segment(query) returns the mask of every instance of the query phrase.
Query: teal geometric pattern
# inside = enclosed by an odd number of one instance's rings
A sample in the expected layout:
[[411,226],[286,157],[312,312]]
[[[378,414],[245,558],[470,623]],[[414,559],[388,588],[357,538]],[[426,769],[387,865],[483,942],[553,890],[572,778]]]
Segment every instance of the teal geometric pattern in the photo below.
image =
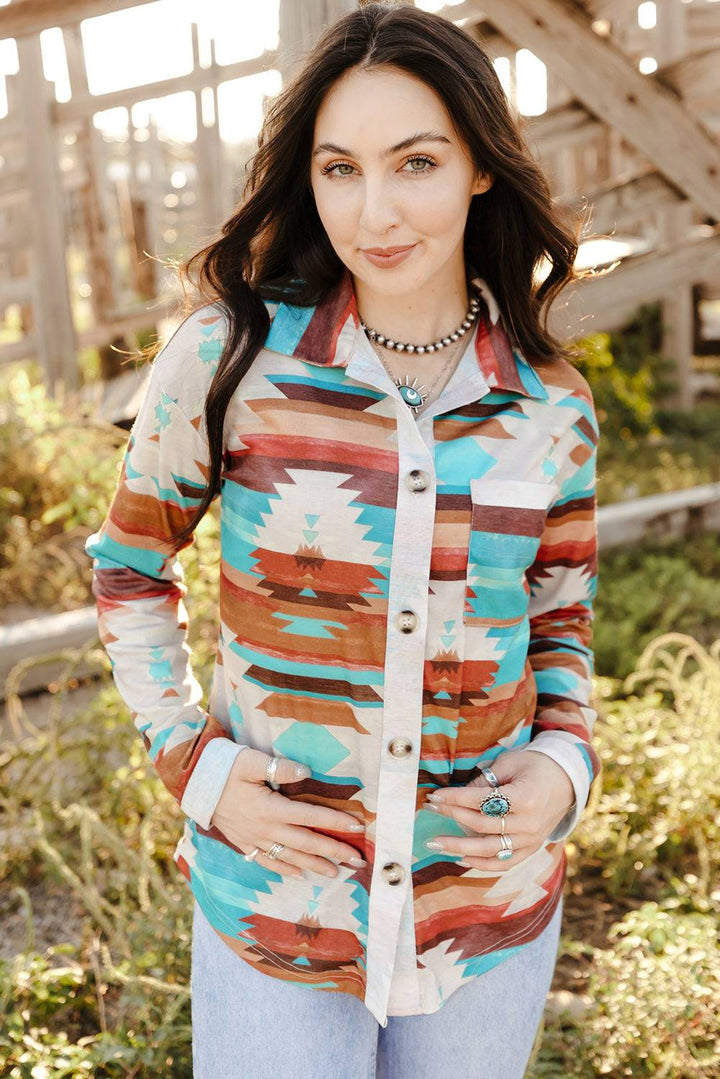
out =
[[276,753],[298,762],[307,764],[316,773],[328,773],[350,754],[350,750],[329,732],[324,726],[294,721],[286,731],[274,740],[273,745]]

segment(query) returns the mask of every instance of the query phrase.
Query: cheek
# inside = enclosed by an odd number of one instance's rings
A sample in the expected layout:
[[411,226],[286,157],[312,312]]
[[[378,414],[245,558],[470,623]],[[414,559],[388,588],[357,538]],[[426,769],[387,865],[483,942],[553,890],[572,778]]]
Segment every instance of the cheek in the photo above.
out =
[[416,205],[414,217],[418,224],[422,223],[424,233],[429,236],[461,235],[465,228],[468,210],[467,200],[444,187],[443,190],[430,192]]
[[468,206],[463,192],[457,192],[445,182],[439,183],[416,181],[406,186],[418,188],[403,203],[403,218],[419,233],[427,237],[442,237],[462,235],[466,223]]
[[320,192],[315,191],[315,198],[316,208],[322,224],[331,241],[340,243],[349,241],[354,232],[354,223],[355,217],[351,200],[341,192],[337,193],[329,191],[325,188]]

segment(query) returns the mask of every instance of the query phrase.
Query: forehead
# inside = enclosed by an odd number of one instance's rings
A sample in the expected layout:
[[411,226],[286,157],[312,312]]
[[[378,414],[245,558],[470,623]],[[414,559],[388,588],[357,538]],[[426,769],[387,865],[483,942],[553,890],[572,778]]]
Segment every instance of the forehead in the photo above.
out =
[[370,70],[350,69],[328,91],[316,115],[314,134],[315,142],[343,135],[345,140],[344,145],[351,141],[354,147],[361,144],[370,151],[375,147],[382,150],[388,144],[408,136],[417,130],[436,129],[451,138],[453,134],[451,120],[443,101],[435,91],[420,79],[394,68],[384,67]]

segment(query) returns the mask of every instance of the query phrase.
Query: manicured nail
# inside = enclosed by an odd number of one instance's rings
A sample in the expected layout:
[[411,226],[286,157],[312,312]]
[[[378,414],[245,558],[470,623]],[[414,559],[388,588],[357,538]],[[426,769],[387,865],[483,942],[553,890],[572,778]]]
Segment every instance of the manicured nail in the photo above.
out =
[[444,849],[444,845],[436,840],[428,840],[425,844],[426,847],[435,850],[440,850]]
[[468,868],[472,868],[471,864],[469,862],[465,861],[459,861],[455,864]]
[[427,803],[424,807],[426,809],[433,812],[440,813],[442,812],[441,806],[433,803]]
[[439,792],[435,791],[427,795],[428,800],[435,802],[439,802],[438,803],[442,801],[442,797]]
[[312,774],[311,769],[307,765],[297,764],[294,769],[294,773],[297,778],[309,778]]
[[361,822],[356,822],[349,825],[348,830],[355,832],[360,832],[365,830],[365,825]]
[[348,859],[349,863],[355,866],[361,867],[368,863],[362,858],[353,857]]

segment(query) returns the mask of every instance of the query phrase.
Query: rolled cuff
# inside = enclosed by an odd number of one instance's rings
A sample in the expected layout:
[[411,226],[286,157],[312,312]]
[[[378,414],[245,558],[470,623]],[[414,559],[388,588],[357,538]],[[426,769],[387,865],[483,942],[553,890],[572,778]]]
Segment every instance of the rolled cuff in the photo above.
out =
[[240,751],[248,747],[223,737],[217,737],[209,741],[203,750],[193,770],[180,803],[182,811],[204,829],[210,829],[212,817],[222,794],[233,764]]

